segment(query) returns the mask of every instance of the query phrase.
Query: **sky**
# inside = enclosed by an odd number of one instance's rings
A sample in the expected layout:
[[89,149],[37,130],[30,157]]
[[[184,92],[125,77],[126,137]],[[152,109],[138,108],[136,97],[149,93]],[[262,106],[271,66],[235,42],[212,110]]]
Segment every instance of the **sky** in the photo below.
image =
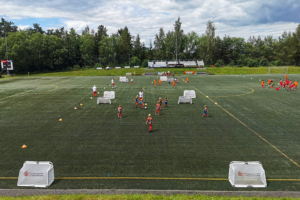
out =
[[0,0],[0,17],[13,22],[21,29],[31,26],[31,28],[33,23],[38,23],[44,30],[64,27],[67,29],[74,28],[79,34],[88,24],[90,28],[96,29],[100,25],[104,25],[108,30],[109,34],[116,33],[118,29],[128,27],[130,32],[133,36],[140,35],[142,41],[148,46],[151,38],[153,41],[161,26],[164,28],[165,34],[168,30],[172,30],[174,22],[180,17],[182,22],[182,28],[185,34],[193,30],[200,35],[205,32],[207,21],[212,21],[216,27],[216,35],[223,37],[226,35],[233,37],[241,37],[247,39],[251,36],[259,36],[263,37],[271,35],[276,38],[280,36],[285,30],[294,32],[300,21],[300,0],[38,0]]

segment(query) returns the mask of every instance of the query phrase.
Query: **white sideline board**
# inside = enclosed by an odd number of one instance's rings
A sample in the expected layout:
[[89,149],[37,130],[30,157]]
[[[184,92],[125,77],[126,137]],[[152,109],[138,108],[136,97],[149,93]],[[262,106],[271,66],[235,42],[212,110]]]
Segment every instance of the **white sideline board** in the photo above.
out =
[[103,97],[106,97],[110,99],[115,99],[115,91],[104,91],[104,93]]
[[178,103],[178,104],[183,103],[188,103],[192,104],[192,98],[190,97],[179,96]]
[[124,79],[121,79],[121,83],[123,83],[126,82],[124,83],[129,82],[128,78]]
[[111,102],[110,98],[106,97],[97,97],[97,104],[101,104],[101,103],[105,104],[106,103],[111,104]]
[[161,76],[160,79],[162,81],[167,81],[168,78],[165,76]]
[[126,69],[129,69],[131,67],[129,66],[125,66]]
[[139,66],[134,66],[134,68],[139,68]]
[[18,179],[17,186],[34,187],[39,187],[46,188],[50,186],[53,182],[55,178],[54,175],[54,167],[51,161],[25,161],[22,168],[20,169]]
[[262,188],[266,188],[267,186],[265,171],[261,163],[262,162],[256,161],[247,162],[243,161],[232,161],[229,166],[229,173],[228,177],[229,181],[233,187],[239,187],[243,188],[248,187]]
[[102,70],[102,67],[98,67],[95,69],[99,70]]
[[120,83],[123,79],[124,80],[128,78],[125,76],[120,76],[119,79]]
[[115,67],[115,69],[121,69],[121,67]]
[[184,90],[184,95],[183,96],[187,97],[196,98],[196,95],[195,90]]

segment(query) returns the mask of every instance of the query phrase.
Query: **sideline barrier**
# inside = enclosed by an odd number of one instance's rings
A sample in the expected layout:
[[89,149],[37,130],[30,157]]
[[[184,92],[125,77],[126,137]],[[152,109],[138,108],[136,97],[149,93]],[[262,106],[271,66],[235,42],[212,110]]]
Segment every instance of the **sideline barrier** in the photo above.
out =
[[196,95],[195,90],[184,90],[184,97],[187,97],[196,98]]
[[104,91],[104,93],[103,97],[106,97],[110,99],[115,99],[115,91]]

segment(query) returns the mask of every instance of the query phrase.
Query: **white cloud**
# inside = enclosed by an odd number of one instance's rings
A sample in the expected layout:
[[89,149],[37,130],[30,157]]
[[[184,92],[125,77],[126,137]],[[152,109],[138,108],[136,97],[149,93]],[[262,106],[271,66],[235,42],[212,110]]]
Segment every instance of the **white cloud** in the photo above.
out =
[[110,34],[115,32],[121,28],[128,27],[132,35],[140,34],[141,40],[148,44],[151,38],[153,40],[160,27],[163,27],[165,31],[171,30],[176,19],[180,16],[183,23],[182,27],[186,33],[193,30],[199,34],[204,33],[207,21],[210,20],[216,24],[217,29],[216,33],[222,37],[226,34],[231,36],[248,38],[251,35],[259,35],[261,36],[272,35],[276,36],[281,35],[284,30],[290,31],[294,31],[300,21],[300,0],[286,0],[283,4],[281,0],[200,0],[127,0],[115,0],[105,1],[87,0],[83,1],[77,0],[42,0],[38,1],[32,0],[12,0],[8,1],[0,0],[1,10],[0,16],[6,16],[9,20],[29,18],[58,18],[63,22],[66,29],[73,28],[79,32],[87,25],[94,29],[101,24],[107,27]]

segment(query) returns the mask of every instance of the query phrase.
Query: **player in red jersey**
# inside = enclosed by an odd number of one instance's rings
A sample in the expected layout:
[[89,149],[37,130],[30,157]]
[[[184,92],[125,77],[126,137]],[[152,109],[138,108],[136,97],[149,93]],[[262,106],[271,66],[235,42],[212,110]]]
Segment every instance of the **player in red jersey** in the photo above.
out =
[[280,78],[280,87],[282,87],[283,83],[283,82]]
[[155,116],[157,113],[159,115],[160,106],[158,101],[157,103],[156,106]]
[[152,130],[153,120],[151,116],[151,114],[149,114],[147,119],[146,124],[149,124],[149,132],[153,131]]
[[285,89],[286,83],[284,80],[283,85],[284,90]]
[[135,108],[137,108],[138,100],[138,95],[134,98],[135,102]]
[[118,117],[122,118],[122,114],[120,113],[122,113],[122,109],[121,105],[119,105],[118,110]]
[[133,80],[135,79],[131,78],[131,84],[133,84]]
[[262,79],[261,83],[263,89],[264,87],[264,81]]

